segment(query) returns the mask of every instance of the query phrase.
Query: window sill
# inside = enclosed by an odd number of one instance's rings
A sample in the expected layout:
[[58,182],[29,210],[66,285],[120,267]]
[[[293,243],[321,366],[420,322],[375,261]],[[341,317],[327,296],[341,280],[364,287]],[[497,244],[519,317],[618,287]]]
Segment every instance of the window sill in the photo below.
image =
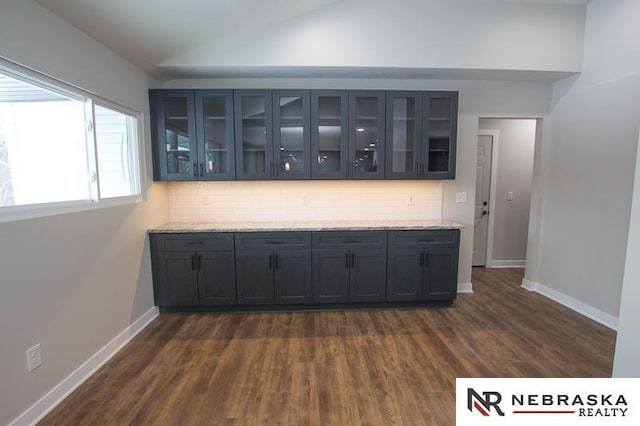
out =
[[0,207],[0,223],[4,223],[45,217],[93,210],[105,208],[135,204],[143,202],[143,196],[141,195],[117,197],[102,200],[98,202],[87,200],[27,205],[4,207]]

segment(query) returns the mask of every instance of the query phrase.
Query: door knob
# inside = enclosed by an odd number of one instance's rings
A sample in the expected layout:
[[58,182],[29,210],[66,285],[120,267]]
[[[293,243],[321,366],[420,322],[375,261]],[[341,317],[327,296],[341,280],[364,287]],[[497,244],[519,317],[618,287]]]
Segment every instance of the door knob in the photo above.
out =
[[488,211],[486,210],[484,210],[480,213],[483,215],[487,215],[488,213]]

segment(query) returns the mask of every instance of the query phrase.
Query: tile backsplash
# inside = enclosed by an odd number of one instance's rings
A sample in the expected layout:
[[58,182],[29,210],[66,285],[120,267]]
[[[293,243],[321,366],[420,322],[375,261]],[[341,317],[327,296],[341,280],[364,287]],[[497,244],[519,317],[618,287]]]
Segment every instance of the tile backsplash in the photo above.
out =
[[260,182],[232,181],[228,182],[168,182],[169,216],[171,222],[244,221],[293,221],[316,220],[383,220],[442,219],[442,183],[438,181],[279,181]]

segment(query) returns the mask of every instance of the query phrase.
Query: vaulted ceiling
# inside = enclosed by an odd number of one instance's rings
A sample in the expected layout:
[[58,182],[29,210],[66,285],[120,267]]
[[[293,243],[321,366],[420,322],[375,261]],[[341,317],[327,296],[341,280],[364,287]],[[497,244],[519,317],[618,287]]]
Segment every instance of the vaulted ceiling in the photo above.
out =
[[[248,48],[251,39],[258,43],[263,29],[278,36],[279,28],[289,28],[293,22],[304,21],[305,16],[315,16],[327,9],[334,8],[334,15],[324,19],[334,20],[332,16],[342,17],[341,13],[350,13],[354,10],[340,5],[358,0],[183,0],[171,2],[160,2],[153,0],[35,0],[39,3],[142,69],[159,76],[168,75],[175,77],[200,76],[266,76],[273,67],[247,66],[247,57],[260,56],[260,50]],[[497,2],[569,5],[583,5],[589,0],[448,0],[449,5],[456,2],[474,6],[478,3],[493,3]],[[381,66],[377,71],[369,69],[368,62],[364,65],[339,62],[331,67],[335,76],[353,74],[353,69],[361,69],[361,73],[376,76],[390,67]],[[295,68],[299,64],[307,67],[306,76],[325,75],[327,62],[310,63],[284,62],[278,72],[286,72],[288,66]],[[409,67],[404,72],[408,77],[421,75],[422,64],[409,62]],[[212,59],[208,62],[200,64],[192,58],[204,53]],[[443,0],[422,0],[414,3],[436,3]],[[445,72],[450,75],[456,69],[450,69]],[[290,76],[295,76],[296,70],[290,70]],[[248,65],[262,65],[261,61]],[[321,37],[332,37],[328,32]],[[189,66],[180,66],[186,60]],[[342,40],[332,40],[340,45]],[[241,52],[245,57],[239,57],[237,52]],[[432,69],[430,75],[438,76]],[[209,46],[223,46],[213,49]],[[373,21],[372,25],[381,25]],[[225,54],[229,59],[225,63]],[[359,18],[351,16],[352,20]]]

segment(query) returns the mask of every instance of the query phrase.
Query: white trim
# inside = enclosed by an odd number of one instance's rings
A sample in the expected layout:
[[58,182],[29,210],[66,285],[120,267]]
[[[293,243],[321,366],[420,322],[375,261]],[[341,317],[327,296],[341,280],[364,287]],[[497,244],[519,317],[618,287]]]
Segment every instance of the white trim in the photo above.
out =
[[473,293],[472,283],[470,282],[468,283],[458,283],[457,292],[458,293]]
[[492,268],[524,268],[526,265],[526,260],[493,260],[485,267]]
[[579,313],[613,330],[617,330],[618,326],[618,318],[597,309],[565,294],[539,283],[525,279],[522,279],[522,287],[529,291],[536,292]]
[[87,211],[111,207],[135,204],[143,201],[143,195],[135,195],[102,199],[98,202],[94,202],[90,200],[72,201],[68,202],[48,203],[14,206],[7,208],[0,208],[0,223],[24,220],[58,215],[63,214]]
[[492,263],[493,255],[493,243],[495,228],[495,224],[493,211],[496,204],[497,181],[499,140],[500,131],[496,129],[492,130],[479,129],[476,136],[492,136],[492,142],[491,165],[490,175],[489,204],[488,209],[489,211],[487,237],[487,242],[485,261],[485,265],[489,265]]
[[153,307],[120,333],[102,348],[34,404],[10,423],[11,426],[34,425],[38,422],[59,404],[109,360],[123,347],[156,318],[159,313],[157,307]]

